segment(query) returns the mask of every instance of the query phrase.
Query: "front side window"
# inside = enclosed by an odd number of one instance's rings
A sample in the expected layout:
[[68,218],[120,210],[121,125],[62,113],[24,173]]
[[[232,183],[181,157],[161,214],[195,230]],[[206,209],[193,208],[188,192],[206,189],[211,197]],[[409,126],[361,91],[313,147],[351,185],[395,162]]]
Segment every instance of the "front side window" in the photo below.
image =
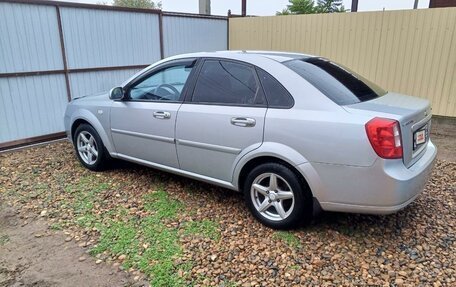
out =
[[181,65],[171,66],[150,75],[146,77],[139,82],[133,85],[129,90],[129,96],[131,100],[140,100],[163,101],[179,101],[183,89],[192,69],[192,65],[187,65],[183,64]]
[[354,104],[374,99],[381,96],[385,95],[387,92],[368,80],[352,71],[347,68],[325,59],[321,58],[312,57],[307,59],[293,60],[285,62],[283,64],[305,79],[338,105],[347,105]]
[[263,94],[260,88],[253,68],[247,65],[228,61],[210,60],[206,60],[201,69],[193,94],[192,101],[199,103],[214,103],[230,105],[256,105],[265,106],[266,102]]

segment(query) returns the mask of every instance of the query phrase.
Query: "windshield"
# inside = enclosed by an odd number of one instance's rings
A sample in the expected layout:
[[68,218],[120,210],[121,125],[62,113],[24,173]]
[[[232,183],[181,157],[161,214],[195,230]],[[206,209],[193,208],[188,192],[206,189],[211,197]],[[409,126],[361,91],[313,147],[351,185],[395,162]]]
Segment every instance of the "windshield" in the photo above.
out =
[[308,81],[334,102],[340,105],[347,105],[354,104],[374,99],[381,96],[385,95],[387,92],[375,84],[345,67],[323,58],[312,57],[310,58],[296,60],[292,60],[282,63]]

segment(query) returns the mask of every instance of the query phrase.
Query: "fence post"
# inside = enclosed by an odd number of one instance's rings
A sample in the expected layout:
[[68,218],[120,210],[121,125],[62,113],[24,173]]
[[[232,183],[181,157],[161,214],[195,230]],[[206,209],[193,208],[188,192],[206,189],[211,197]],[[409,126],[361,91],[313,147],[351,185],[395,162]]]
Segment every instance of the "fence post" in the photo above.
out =
[[62,56],[64,70],[65,84],[66,82],[67,97],[68,101],[71,101],[72,97],[71,96],[71,92],[69,78],[68,68],[66,55],[64,39],[62,25],[61,19],[60,8],[57,4],[56,6],[57,20],[59,32],[60,39],[60,43]]
[[230,40],[229,32],[229,28],[230,30],[229,26],[231,14],[231,10],[229,9],[227,13],[227,50],[229,50],[229,38]]
[[351,9],[350,13],[351,12],[357,12],[358,6],[358,0],[352,0]]
[[164,51],[163,34],[163,12],[164,11],[160,10],[159,15],[159,33],[160,51],[161,59],[164,59]]

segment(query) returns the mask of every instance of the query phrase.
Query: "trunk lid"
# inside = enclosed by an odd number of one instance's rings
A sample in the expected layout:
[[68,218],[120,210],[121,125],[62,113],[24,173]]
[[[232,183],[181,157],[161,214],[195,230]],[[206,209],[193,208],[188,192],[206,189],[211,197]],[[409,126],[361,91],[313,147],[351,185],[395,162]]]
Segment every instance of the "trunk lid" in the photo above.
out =
[[394,119],[398,121],[400,125],[403,150],[403,161],[406,167],[412,166],[425,152],[429,139],[431,120],[431,111],[430,102],[424,99],[388,92],[387,94],[372,100],[350,105],[344,106],[347,111],[351,113],[359,113],[372,116],[372,118],[377,117],[382,117]]

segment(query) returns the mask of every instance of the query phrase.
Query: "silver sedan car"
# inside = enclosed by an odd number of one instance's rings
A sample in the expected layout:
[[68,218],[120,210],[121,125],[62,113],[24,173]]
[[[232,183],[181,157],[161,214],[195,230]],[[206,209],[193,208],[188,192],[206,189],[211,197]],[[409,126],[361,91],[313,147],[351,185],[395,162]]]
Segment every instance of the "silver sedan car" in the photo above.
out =
[[324,58],[302,54],[274,52],[225,51],[221,52],[185,54],[164,59],[139,72],[120,86],[112,89],[109,93],[73,99],[67,107],[64,119],[66,131],[75,148],[77,156],[84,167],[96,171],[105,168],[112,158],[129,161],[200,180],[245,193],[245,202],[254,216],[265,225],[275,228],[292,228],[310,220],[315,210],[379,214],[393,213],[407,206],[420,194],[430,174],[437,151],[429,138],[431,109],[427,100],[386,91],[349,69]]

